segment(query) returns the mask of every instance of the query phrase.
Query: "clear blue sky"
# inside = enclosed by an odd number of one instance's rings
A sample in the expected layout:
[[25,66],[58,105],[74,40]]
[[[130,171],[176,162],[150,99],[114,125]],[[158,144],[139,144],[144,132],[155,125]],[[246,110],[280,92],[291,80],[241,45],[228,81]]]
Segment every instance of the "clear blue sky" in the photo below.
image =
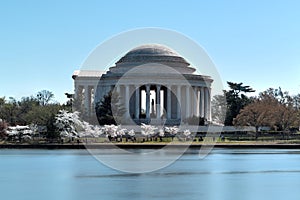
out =
[[190,1],[172,1],[168,0],[136,1],[131,0],[125,1],[61,1],[57,0],[47,1],[21,1],[8,0],[0,2],[0,64],[1,68],[0,89],[0,96],[20,98],[24,96],[33,95],[44,88],[55,93],[56,101],[65,102],[64,92],[73,92],[73,83],[71,76],[74,70],[79,69],[84,60],[97,45],[114,35],[127,30],[144,27],[157,27],[175,30],[193,39],[205,49],[215,64],[221,76],[224,81],[243,82],[259,91],[272,87],[276,88],[280,86],[292,94],[300,93],[300,1],[275,1],[247,0],[243,1],[235,0],[217,1],[219,0],[205,1],[198,0]]

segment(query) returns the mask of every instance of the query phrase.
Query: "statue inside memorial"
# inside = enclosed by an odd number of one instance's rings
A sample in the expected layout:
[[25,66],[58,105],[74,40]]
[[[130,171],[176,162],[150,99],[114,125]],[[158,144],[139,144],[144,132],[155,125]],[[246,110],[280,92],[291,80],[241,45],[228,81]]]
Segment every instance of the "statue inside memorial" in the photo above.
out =
[[156,116],[154,109],[154,99],[152,99],[151,104],[151,110],[150,117],[153,118]]

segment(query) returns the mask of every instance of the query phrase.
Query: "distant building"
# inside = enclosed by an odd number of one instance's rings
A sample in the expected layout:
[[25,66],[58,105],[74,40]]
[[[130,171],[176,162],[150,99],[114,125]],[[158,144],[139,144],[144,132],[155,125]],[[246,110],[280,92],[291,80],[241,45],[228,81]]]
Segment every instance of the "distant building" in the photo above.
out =
[[193,116],[205,117],[209,122],[211,119],[211,84],[213,81],[211,77],[197,74],[195,69],[182,57],[174,51],[164,46],[155,44],[145,45],[133,49],[127,53],[107,71],[99,71],[85,70],[75,71],[73,75],[75,91],[75,99],[79,99],[89,116],[94,115],[95,103],[99,102],[109,91],[114,90],[118,92],[121,97],[120,101],[126,108],[125,118],[133,121],[136,123],[143,122],[150,123],[159,123],[161,119],[165,119],[167,124],[180,124],[181,121]]

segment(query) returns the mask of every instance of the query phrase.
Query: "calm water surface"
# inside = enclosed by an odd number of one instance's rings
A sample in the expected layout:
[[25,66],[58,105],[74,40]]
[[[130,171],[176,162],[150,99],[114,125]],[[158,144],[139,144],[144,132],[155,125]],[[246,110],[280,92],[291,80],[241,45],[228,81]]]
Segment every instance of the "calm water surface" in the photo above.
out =
[[59,199],[68,200],[89,200],[142,199],[178,199],[233,200],[254,199],[271,200],[284,199],[289,200],[300,199],[300,150],[261,150],[215,149],[206,159],[200,160],[196,152],[183,155],[180,159],[170,166],[155,172],[144,174],[126,174],[109,168],[101,164],[85,150],[6,150],[0,149],[0,197],[4,200],[55,200]]

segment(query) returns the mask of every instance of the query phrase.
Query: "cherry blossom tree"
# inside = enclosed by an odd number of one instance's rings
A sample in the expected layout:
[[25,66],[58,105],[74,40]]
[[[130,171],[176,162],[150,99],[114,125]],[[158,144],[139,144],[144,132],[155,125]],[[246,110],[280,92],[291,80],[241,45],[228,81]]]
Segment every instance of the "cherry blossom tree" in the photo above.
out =
[[103,130],[106,135],[106,138],[107,136],[110,142],[112,139],[116,139],[117,137],[117,131],[119,127],[113,124],[111,125],[104,125]]
[[132,128],[129,132],[128,130],[127,136],[128,134],[128,138],[126,138],[126,141],[128,141],[128,139],[133,140],[131,141],[136,141],[135,134],[135,132]]
[[147,125],[143,123],[141,125],[141,134],[147,138],[147,140],[151,137],[155,135],[153,134],[156,134],[155,130],[157,130],[157,127],[151,125]]
[[134,137],[135,136],[135,132],[132,128],[128,133],[128,134],[130,137]]
[[79,128],[83,126],[83,124],[79,117],[79,112],[75,111],[76,112],[69,112],[65,110],[60,110],[58,114],[56,115],[55,120],[55,125],[59,131],[60,132],[60,136],[63,137],[76,138],[79,136],[77,130]]
[[165,132],[167,132],[171,137],[173,142],[174,137],[175,137],[179,130],[180,129],[176,126],[172,126],[174,127],[165,127]]
[[183,135],[185,138],[185,140],[189,139],[191,135],[191,134],[190,130],[187,129],[183,131]]
[[165,132],[163,128],[160,128],[158,132],[158,136],[159,136],[161,142],[162,142],[162,138],[165,136]]

